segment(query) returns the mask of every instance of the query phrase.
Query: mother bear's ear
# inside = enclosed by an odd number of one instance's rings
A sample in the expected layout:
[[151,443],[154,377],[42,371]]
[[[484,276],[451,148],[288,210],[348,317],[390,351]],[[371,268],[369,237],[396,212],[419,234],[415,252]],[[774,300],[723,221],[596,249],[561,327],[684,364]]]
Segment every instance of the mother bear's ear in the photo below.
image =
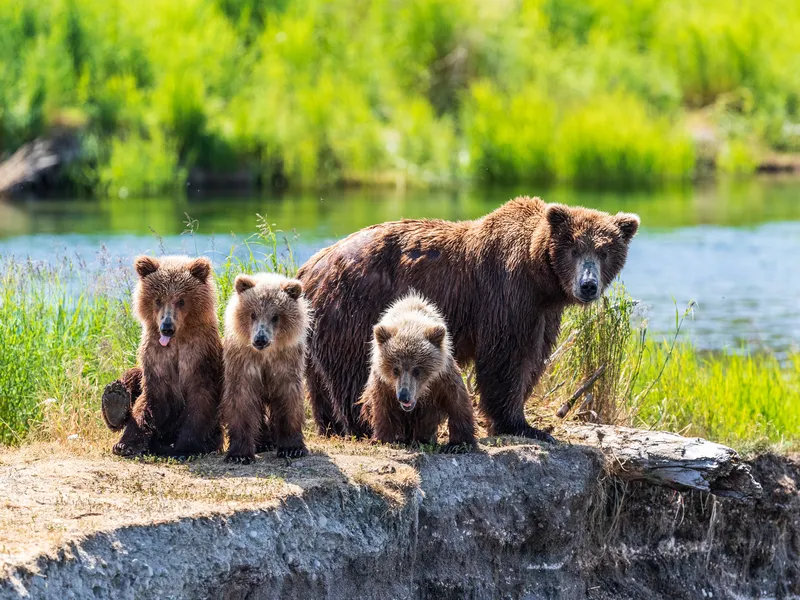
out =
[[552,230],[560,230],[570,224],[572,217],[570,208],[568,206],[561,204],[549,204],[546,209],[546,218]]
[[640,222],[638,215],[631,213],[624,213],[620,212],[615,215],[614,218],[616,224],[619,228],[622,234],[623,239],[627,244],[632,239],[638,230]]

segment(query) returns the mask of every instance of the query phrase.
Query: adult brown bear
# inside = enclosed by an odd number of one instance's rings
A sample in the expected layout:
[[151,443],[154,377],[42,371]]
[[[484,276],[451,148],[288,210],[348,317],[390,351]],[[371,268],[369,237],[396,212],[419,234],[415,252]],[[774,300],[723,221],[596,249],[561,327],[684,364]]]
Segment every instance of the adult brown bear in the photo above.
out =
[[475,362],[481,409],[487,419],[491,434],[510,434],[552,441],[549,435],[527,424],[522,410],[540,376],[558,335],[563,310],[570,304],[593,302],[624,267],[629,243],[639,227],[639,216],[623,213],[614,215],[585,208],[546,203],[538,198],[519,197],[475,221],[407,220],[384,223],[363,229],[312,256],[297,272],[315,314],[307,368],[307,383],[315,421],[320,433],[363,436],[369,433],[360,418],[358,400],[368,379],[371,329],[387,306],[412,288],[436,304],[445,317],[460,367]]

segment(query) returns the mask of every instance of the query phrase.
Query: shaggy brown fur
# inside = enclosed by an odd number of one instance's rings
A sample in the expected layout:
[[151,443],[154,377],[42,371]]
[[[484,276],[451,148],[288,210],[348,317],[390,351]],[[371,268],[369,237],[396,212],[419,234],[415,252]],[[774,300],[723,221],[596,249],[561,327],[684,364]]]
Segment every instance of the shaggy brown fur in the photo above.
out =
[[421,296],[412,293],[393,304],[374,328],[372,359],[369,379],[361,399],[363,407],[361,417],[370,425],[374,439],[388,443],[435,443],[438,428],[443,419],[448,418],[449,442],[445,447],[445,452],[459,452],[476,446],[472,405],[459,369],[452,355],[451,345],[444,320],[434,306]]
[[229,435],[229,449],[225,460],[249,463],[256,453],[277,446],[277,456],[296,458],[307,454],[302,431],[305,416],[303,378],[309,317],[307,302],[302,296],[302,283],[276,274],[263,273],[255,275],[238,275],[235,281],[235,291],[226,310],[224,347],[225,383],[221,413]]
[[[135,269],[139,277],[134,297],[136,316],[142,324],[142,335],[138,353],[139,368],[128,371],[120,381],[135,401],[120,440],[113,448],[115,454],[131,457],[146,452],[174,456],[185,456],[212,451],[219,447],[221,438],[217,415],[222,383],[222,350],[217,323],[215,291],[210,263],[207,258],[167,257],[159,259],[144,256],[136,259]],[[141,394],[136,393],[140,383]]]
[[369,432],[359,418],[358,400],[369,375],[368,350],[372,327],[387,304],[413,288],[434,302],[445,316],[459,366],[474,362],[482,412],[487,416],[492,434],[512,434],[541,439],[553,439],[526,423],[522,407],[538,381],[559,332],[562,311],[570,304],[595,300],[624,266],[630,241],[638,229],[638,216],[624,213],[613,215],[589,209],[546,203],[537,198],[520,197],[475,221],[405,220],[368,227],[315,254],[298,272],[316,317],[310,342],[307,378],[313,411],[319,432],[363,435]]

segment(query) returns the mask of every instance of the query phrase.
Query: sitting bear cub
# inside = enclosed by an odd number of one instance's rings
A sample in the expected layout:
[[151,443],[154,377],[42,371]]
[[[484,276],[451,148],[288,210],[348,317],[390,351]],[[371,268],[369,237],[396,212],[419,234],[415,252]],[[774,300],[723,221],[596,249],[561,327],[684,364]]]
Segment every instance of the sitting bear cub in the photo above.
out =
[[160,455],[183,456],[210,452],[219,448],[221,437],[217,416],[222,384],[222,348],[217,324],[215,290],[209,260],[204,257],[193,259],[182,256],[156,258],[141,256],[135,260],[135,270],[139,277],[134,296],[135,313],[142,326],[142,334],[138,354],[139,367],[131,369],[120,379],[107,387],[103,397],[103,415],[109,427],[115,430],[124,428],[121,438],[113,448],[113,453],[124,456],[135,456],[147,452]]
[[452,355],[451,344],[444,319],[431,302],[412,292],[390,306],[373,330],[372,359],[368,382],[361,398],[363,406],[362,417],[370,427],[376,440],[389,443],[435,443],[439,424],[448,417],[449,442],[445,447],[445,452],[456,452],[475,447],[473,408],[460,371]]
[[308,306],[302,295],[302,283],[276,274],[262,273],[254,275],[238,275],[234,283],[235,291],[226,308],[224,347],[225,381],[221,411],[222,419],[228,430],[229,444],[226,461],[248,464],[256,453],[277,446],[278,457],[298,458],[307,454],[302,431],[305,416],[303,382],[307,333],[309,326]]

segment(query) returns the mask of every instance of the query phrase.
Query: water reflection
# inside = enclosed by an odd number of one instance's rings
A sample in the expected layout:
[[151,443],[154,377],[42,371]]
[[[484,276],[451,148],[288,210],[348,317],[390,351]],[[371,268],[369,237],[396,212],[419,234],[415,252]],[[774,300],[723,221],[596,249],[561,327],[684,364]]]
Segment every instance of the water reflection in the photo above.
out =
[[[794,271],[794,256],[800,256],[800,183],[795,179],[758,179],[643,192],[581,192],[560,187],[539,192],[546,200],[594,207],[612,212],[622,210],[640,213],[644,227],[633,243],[623,278],[631,294],[647,305],[651,329],[663,333],[673,330],[676,306],[680,313],[692,299],[698,303],[694,321],[687,324],[687,332],[702,349],[767,347],[781,350],[793,345],[800,335],[800,312],[796,309],[800,282]],[[508,188],[451,192],[401,192],[364,190],[293,194],[280,197],[200,197],[56,201],[0,204],[0,254],[49,260],[58,255],[81,255],[91,268],[100,264],[94,258],[102,246],[109,255],[127,260],[137,253],[159,252],[162,242],[168,251],[202,252],[220,259],[256,229],[257,214],[264,214],[290,237],[299,264],[315,250],[348,233],[373,223],[405,217],[468,219],[485,214],[509,198],[530,190]],[[188,214],[199,222],[199,234],[192,238],[181,235]]]

